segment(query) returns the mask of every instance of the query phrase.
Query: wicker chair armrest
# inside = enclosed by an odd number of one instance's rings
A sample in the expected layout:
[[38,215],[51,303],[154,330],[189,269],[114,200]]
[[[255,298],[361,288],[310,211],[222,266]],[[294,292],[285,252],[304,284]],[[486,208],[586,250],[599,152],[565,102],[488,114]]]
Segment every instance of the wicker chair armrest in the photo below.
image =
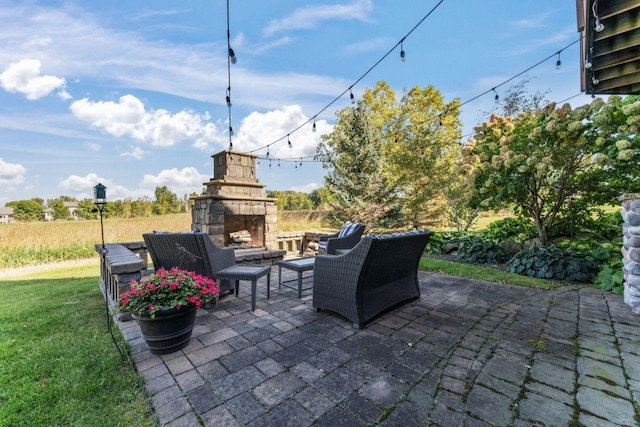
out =
[[337,237],[339,233],[337,231],[336,233],[330,234],[321,234],[319,237],[319,242],[323,241],[327,241],[329,238],[333,238]]

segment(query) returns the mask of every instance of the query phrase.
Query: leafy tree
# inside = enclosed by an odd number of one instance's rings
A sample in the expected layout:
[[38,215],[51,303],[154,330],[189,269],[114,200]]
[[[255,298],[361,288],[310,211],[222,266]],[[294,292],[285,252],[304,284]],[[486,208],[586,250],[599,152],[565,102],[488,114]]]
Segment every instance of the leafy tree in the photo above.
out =
[[15,219],[21,221],[36,221],[44,218],[44,208],[42,204],[37,201],[32,199],[33,200],[27,200],[15,201],[7,203],[6,204],[7,207],[11,207],[14,209],[13,214]]
[[331,196],[331,204],[335,211],[335,218],[340,221],[358,221],[366,224],[370,228],[395,226],[400,216],[400,207],[395,187],[390,184],[384,173],[384,165],[382,149],[382,138],[379,130],[368,120],[372,117],[370,106],[365,101],[360,100],[357,108],[348,107],[338,112],[338,121],[330,134],[323,136],[316,152],[323,163],[323,168],[330,170],[325,176],[325,186]]
[[530,95],[525,86],[530,82],[530,78],[525,78],[517,84],[510,87],[500,96],[493,110],[483,112],[483,120],[495,113],[506,117],[511,116],[516,116],[520,113],[527,113],[539,111],[549,103],[545,98],[549,90],[543,92],[537,91]]
[[143,198],[131,202],[131,209],[130,213],[131,217],[143,217],[150,216],[153,211],[153,205],[151,201],[147,198]]
[[52,214],[54,219],[62,220],[70,218],[71,214],[68,207],[64,205],[62,197],[57,199],[47,199],[47,206],[53,210]]
[[443,197],[452,204],[458,189],[463,183],[457,178],[456,161],[460,156],[460,146],[458,142],[461,133],[458,112],[459,101],[455,100],[447,104],[438,90],[431,86],[423,88],[417,86],[403,93],[390,125],[386,131],[385,153],[388,167],[384,170],[391,181],[401,189],[405,217],[413,227],[417,227],[429,220],[425,206],[436,204]]
[[321,187],[312,191],[309,196],[312,202],[314,209],[326,209],[330,206],[331,202],[331,195],[329,191],[325,187]]
[[167,186],[160,187],[156,187],[155,192],[156,201],[153,204],[152,212],[155,214],[161,215],[169,213],[177,213],[181,211],[181,203],[178,199],[177,195],[169,190]]
[[80,218],[89,219],[94,219],[98,218],[98,214],[96,210],[96,207],[92,199],[86,197],[85,199],[78,201],[78,207],[76,213]]
[[279,210],[307,210],[313,208],[313,204],[308,194],[302,192],[292,191],[280,191],[266,190],[267,197],[273,198],[277,198],[276,205]]
[[599,160],[604,163],[607,174],[607,185],[621,193],[631,193],[640,192],[640,136],[638,132],[640,125],[640,95],[633,95],[623,99],[618,96],[611,96],[606,104],[600,100],[596,101],[602,108],[600,113],[594,116],[593,121],[600,131],[594,142],[601,153]]
[[[621,143],[623,137],[631,138],[632,134],[612,133],[612,122],[616,121],[607,117],[622,114],[623,107],[618,98],[611,98],[609,105],[600,100],[572,110],[568,103],[557,109],[553,103],[536,113],[525,113],[516,118],[493,115],[490,121],[476,128],[475,138],[465,148],[466,158],[464,169],[474,178],[473,204],[488,209],[515,206],[516,213],[533,219],[542,244],[547,244],[549,240],[548,231],[560,217],[563,211],[571,211],[581,215],[589,215],[595,206],[615,202],[620,193],[629,182],[620,178],[634,173],[624,162],[633,161],[637,164],[640,145],[637,136],[633,137],[634,142]],[[627,125],[626,130],[636,132],[639,115],[633,111],[640,110],[639,106],[625,108],[636,125]],[[634,183],[639,182],[636,169]]]

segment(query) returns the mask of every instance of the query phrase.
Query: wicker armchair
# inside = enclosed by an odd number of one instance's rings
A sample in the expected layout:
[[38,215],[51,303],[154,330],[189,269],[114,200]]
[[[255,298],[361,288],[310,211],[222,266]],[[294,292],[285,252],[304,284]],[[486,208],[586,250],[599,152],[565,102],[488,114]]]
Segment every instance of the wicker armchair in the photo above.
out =
[[236,286],[229,280],[217,280],[216,273],[221,270],[236,264],[234,249],[225,247],[221,248],[214,245],[209,236],[204,233],[145,233],[143,237],[152,260],[155,269],[162,267],[166,269],[177,267],[197,273],[215,280],[220,288],[221,293],[234,290]]
[[420,291],[417,276],[418,263],[431,234],[428,230],[418,230],[409,232],[386,235],[367,235],[350,251],[341,255],[318,255],[315,259],[313,286],[313,306],[318,311],[326,309],[340,314],[353,322],[356,328],[360,328],[378,315],[390,309],[420,297]]
[[327,235],[321,235],[319,238],[319,253],[336,254],[337,250],[351,249],[359,242],[366,227],[359,223],[347,223],[340,232]]

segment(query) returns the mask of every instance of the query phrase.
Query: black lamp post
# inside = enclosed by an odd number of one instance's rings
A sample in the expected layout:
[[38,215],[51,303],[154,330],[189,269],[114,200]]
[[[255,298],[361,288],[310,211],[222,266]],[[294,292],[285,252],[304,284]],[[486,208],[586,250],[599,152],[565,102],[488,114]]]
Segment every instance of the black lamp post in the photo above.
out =
[[[98,183],[94,188],[94,199],[93,201],[100,214],[100,220],[102,243],[100,251],[101,257],[103,258],[101,262],[101,268],[104,270],[100,273],[102,278],[106,277],[105,270],[105,261],[104,259],[108,253],[108,251],[105,247],[104,239],[103,212],[107,203],[106,192],[106,186],[100,183]],[[120,348],[113,333],[112,328],[113,319],[111,317],[109,309],[108,292],[107,287],[108,285],[105,281],[104,286],[104,293],[108,330],[111,335],[113,341],[121,356],[123,361],[126,359],[123,352]]]
[[101,249],[104,254],[105,251],[104,237],[103,218],[103,212],[105,207],[107,203],[106,194],[106,187],[99,182],[94,188],[94,202],[100,214],[101,235],[102,239],[102,245]]

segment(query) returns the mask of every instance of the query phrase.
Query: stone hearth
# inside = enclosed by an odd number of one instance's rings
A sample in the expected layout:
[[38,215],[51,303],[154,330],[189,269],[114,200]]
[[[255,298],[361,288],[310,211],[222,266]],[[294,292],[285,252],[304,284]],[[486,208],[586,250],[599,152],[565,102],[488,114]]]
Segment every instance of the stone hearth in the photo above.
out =
[[275,203],[276,199],[266,197],[263,190],[266,185],[259,182],[256,176],[256,156],[250,154],[232,151],[224,151],[213,155],[214,171],[214,176],[209,182],[203,183],[206,187],[206,194],[192,198],[194,204],[192,210],[192,229],[198,229],[209,234],[215,244],[219,246],[229,246],[230,242],[229,233],[247,230],[251,233],[252,245],[264,247],[268,250],[276,250],[277,207]]

